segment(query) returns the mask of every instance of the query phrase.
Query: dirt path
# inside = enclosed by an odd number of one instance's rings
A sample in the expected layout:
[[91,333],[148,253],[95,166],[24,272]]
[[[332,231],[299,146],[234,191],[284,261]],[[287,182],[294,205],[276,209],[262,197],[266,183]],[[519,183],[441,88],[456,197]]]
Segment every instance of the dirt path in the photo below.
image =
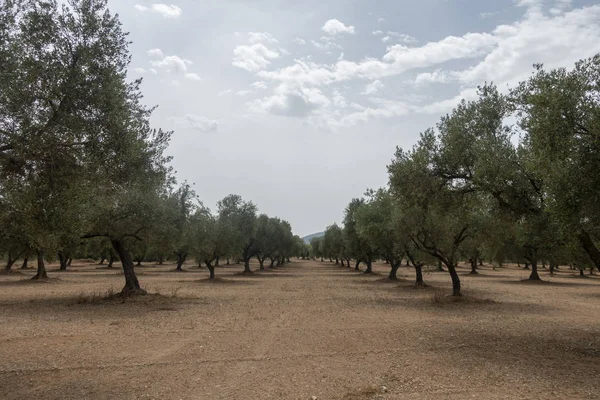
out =
[[[328,263],[296,261],[286,267],[248,277],[237,275],[240,266],[220,268],[216,274],[225,280],[219,283],[202,282],[208,272],[188,266],[190,273],[170,273],[171,266],[138,269],[142,283],[151,291],[165,294],[131,303],[77,304],[78,296],[121,284],[122,276],[116,271],[99,270],[94,266],[74,267],[72,272],[50,274],[61,279],[43,285],[23,282],[23,275],[0,276],[0,399],[260,399],[411,399],[598,399],[600,364],[600,278],[576,279],[563,275],[539,286],[519,283],[524,271],[506,268],[496,272],[484,267],[481,276],[462,278],[468,295],[494,301],[436,304],[431,300],[436,289],[412,289],[412,271],[403,267],[399,274],[408,280],[397,283],[384,282],[386,268],[383,264],[375,268],[382,275],[368,276]],[[449,288],[447,273],[428,273],[424,279],[435,287]]]

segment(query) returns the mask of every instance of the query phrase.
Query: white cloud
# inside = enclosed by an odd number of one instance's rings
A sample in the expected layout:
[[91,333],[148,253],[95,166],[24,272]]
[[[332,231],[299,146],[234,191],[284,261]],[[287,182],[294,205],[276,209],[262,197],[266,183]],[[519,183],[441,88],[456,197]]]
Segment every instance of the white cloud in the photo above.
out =
[[550,9],[550,13],[557,15],[562,13],[572,8],[572,0],[556,0],[554,6]]
[[455,75],[444,70],[438,69],[432,72],[421,73],[417,75],[415,79],[415,83],[419,85],[434,83],[446,83],[456,79]]
[[554,68],[561,66],[571,65],[577,60],[597,54],[600,50],[600,6],[596,5],[575,10],[556,16],[544,16],[528,14],[528,18],[510,25],[500,25],[493,32],[499,43],[487,54],[483,60],[474,66],[463,71],[453,72],[462,83],[475,85],[487,81],[493,81],[498,84],[504,82],[512,82],[526,78],[531,72],[533,63],[544,63],[547,68]]
[[188,64],[192,64],[192,62],[188,60],[180,58],[179,56],[174,55],[172,56],[165,56],[162,60],[154,61],[149,62],[153,67],[166,70],[168,72],[175,72],[186,73],[188,68],[187,67]]
[[394,37],[398,39],[401,43],[411,44],[413,43],[417,43],[418,41],[417,39],[407,34],[400,33],[392,31],[388,31],[387,33],[390,37]]
[[185,76],[185,78],[189,80],[200,81],[202,80],[199,75],[198,75],[195,73],[186,73]]
[[322,28],[323,31],[330,35],[334,36],[340,34],[355,34],[355,27],[350,25],[346,26],[345,24],[340,21],[336,19],[331,19],[326,22]]
[[252,72],[260,71],[270,65],[272,60],[279,58],[283,54],[287,54],[286,49],[267,47],[267,45],[275,45],[280,42],[267,32],[249,32],[248,37],[249,45],[240,45],[235,47],[233,51],[233,58],[232,65],[246,70]]
[[382,35],[383,33],[383,31],[379,30],[376,30],[372,31],[372,34],[376,36]]
[[233,90],[231,89],[228,89],[218,92],[218,96],[222,96],[233,93]]
[[253,44],[263,42],[267,43],[274,44],[278,43],[278,40],[273,37],[270,33],[266,32],[249,32],[248,35],[248,39],[251,44]]
[[295,41],[294,42],[300,45],[305,45],[306,43],[307,42],[303,39],[301,38],[297,38],[293,40]]
[[431,42],[419,47],[409,47],[399,44],[388,47],[386,53],[381,59],[371,58],[364,59],[358,62],[354,61],[342,60],[330,65],[299,60],[295,60],[295,64],[273,71],[262,71],[258,74],[260,78],[284,82],[294,81],[299,83],[317,86],[356,79],[379,79],[384,77],[397,75],[416,68],[425,68],[453,60],[476,58],[490,52],[497,45],[497,38],[487,33],[468,33],[460,37],[449,36],[437,42]]
[[203,116],[196,115],[192,114],[187,114],[183,117],[174,117],[170,118],[174,123],[185,125],[190,128],[202,132],[217,132],[219,125],[218,121],[209,119]]
[[320,41],[311,40],[311,42],[315,48],[329,52],[330,50],[335,49],[342,49],[342,46],[338,45],[335,41],[335,38],[333,37],[322,36],[319,40]]
[[[516,5],[528,7],[520,21],[498,26],[490,32],[468,33],[461,36],[450,36],[419,45],[413,36],[388,30],[385,35],[402,42],[387,47],[385,53],[378,58],[365,58],[361,60],[341,60],[331,63],[317,63],[308,58],[294,60],[291,64],[275,70],[261,70],[256,74],[264,80],[277,83],[274,94],[250,103],[253,109],[273,114],[307,118],[310,122],[323,123],[331,127],[351,125],[374,118],[385,118],[411,114],[436,114],[447,112],[463,98],[472,99],[476,96],[476,86],[486,81],[495,83],[502,87],[524,79],[531,74],[533,62],[542,62],[549,68],[572,65],[576,60],[600,53],[600,4],[571,10],[569,1],[554,0],[554,6],[562,8],[560,14],[550,11],[542,12],[540,0],[520,0]],[[417,85],[454,83],[461,91],[447,99],[435,100],[409,93],[402,93],[406,100],[367,98],[371,104],[367,107],[345,99],[337,87],[340,82],[351,82],[347,86],[351,88],[355,81],[371,81],[363,88],[362,95],[372,96],[380,92],[383,86],[382,78],[400,77],[409,71],[426,69],[410,79]],[[455,71],[443,70],[440,66],[454,59],[471,66]],[[317,48],[335,45],[335,36],[312,42]],[[327,85],[336,85],[328,99],[321,90]]]
[[269,113],[274,115],[303,118],[307,117],[316,110],[323,107],[329,106],[331,103],[323,93],[318,89],[299,86],[292,86],[285,84],[281,84],[275,91],[275,95],[254,101],[250,105],[251,109],[257,112],[264,113]]
[[153,74],[158,74],[158,71],[156,69],[152,68],[150,68],[149,71]]
[[384,22],[385,20],[385,19],[381,17],[376,20],[380,23]]
[[153,49],[151,49],[147,51],[147,55],[152,57],[156,57],[163,58],[164,56],[164,55],[161,49],[157,48]]
[[260,90],[264,90],[268,88],[268,84],[266,82],[262,81],[257,81],[251,84],[251,86],[255,89]]
[[233,65],[251,72],[259,71],[270,65],[272,59],[273,60],[279,58],[280,54],[275,50],[271,50],[261,43],[256,43],[252,45],[241,45],[236,47],[233,52],[234,56],[232,64]]
[[371,83],[365,86],[365,88],[362,94],[369,95],[375,94],[376,93],[385,86],[384,85],[380,80],[376,80]]
[[239,90],[235,93],[237,97],[238,96],[245,96],[253,92],[249,90]]
[[143,74],[147,71],[143,68],[139,68],[139,67],[137,68],[133,68],[133,71],[138,74]]
[[141,12],[148,12],[148,11],[160,14],[165,18],[169,18],[169,19],[181,17],[182,13],[182,9],[177,6],[172,4],[168,5],[159,3],[160,4],[153,4],[150,8],[139,4],[134,5],[135,9]]
[[387,42],[392,38],[389,36],[385,36],[381,39],[384,43]]

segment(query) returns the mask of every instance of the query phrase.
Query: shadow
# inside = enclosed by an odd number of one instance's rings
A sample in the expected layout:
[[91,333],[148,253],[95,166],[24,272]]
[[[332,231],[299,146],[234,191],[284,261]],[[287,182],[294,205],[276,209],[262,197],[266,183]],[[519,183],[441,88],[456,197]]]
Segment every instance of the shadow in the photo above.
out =
[[[64,283],[60,278],[54,278],[50,277],[50,278],[43,280],[33,280],[29,278],[17,280],[4,281],[0,282],[0,286],[25,286],[46,285]],[[23,273],[22,276],[26,276]]]
[[538,281],[534,281],[527,279],[520,280],[498,280],[497,282],[514,285],[522,285],[544,287],[573,287],[590,286],[594,286],[592,282],[588,283],[562,282],[544,280]]

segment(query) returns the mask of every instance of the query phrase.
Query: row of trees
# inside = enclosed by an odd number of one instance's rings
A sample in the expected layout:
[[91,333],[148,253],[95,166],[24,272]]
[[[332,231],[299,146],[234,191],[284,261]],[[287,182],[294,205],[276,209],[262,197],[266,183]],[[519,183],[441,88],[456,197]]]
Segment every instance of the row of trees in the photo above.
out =
[[196,201],[194,193],[186,183],[175,190],[175,181],[165,152],[172,133],[151,128],[149,120],[153,110],[142,104],[141,79],[129,82],[126,75],[130,60],[127,37],[117,16],[109,13],[106,0],[70,0],[60,6],[56,0],[5,0],[0,4],[0,133],[0,242],[10,269],[17,258],[34,256],[37,260],[36,280],[47,278],[44,260],[56,254],[65,269],[75,252],[81,250],[81,239],[91,240],[87,247],[98,256],[121,261],[125,277],[124,295],[143,294],[135,273],[133,256],[151,250],[159,260],[174,254],[179,270],[187,258],[193,256],[207,265],[214,277],[213,263],[221,257],[241,257],[249,271],[249,257],[258,256],[262,267],[265,258],[281,261],[292,254],[297,243],[287,222],[257,214],[256,206],[234,195],[221,200],[216,216]]
[[397,149],[394,159],[388,167],[389,183],[388,188],[366,192],[366,198],[352,200],[346,209],[343,228],[333,225],[328,227],[323,238],[314,240],[312,246],[316,256],[365,262],[370,273],[373,258],[383,258],[391,264],[390,278],[394,279],[403,258],[415,267],[417,284],[422,284],[421,265],[436,260],[444,265],[452,278],[453,295],[460,296],[461,286],[456,267],[459,260],[469,261],[475,274],[478,259],[485,258],[501,265],[504,261],[523,262],[532,270],[529,279],[539,281],[538,264],[549,263],[551,273],[560,265],[567,264],[600,269],[600,173],[600,55],[578,62],[571,71],[563,68],[547,71],[537,64],[533,76],[503,94],[493,85],[481,86],[476,101],[462,101],[452,112],[441,119],[436,128],[423,132],[418,143],[410,150]]

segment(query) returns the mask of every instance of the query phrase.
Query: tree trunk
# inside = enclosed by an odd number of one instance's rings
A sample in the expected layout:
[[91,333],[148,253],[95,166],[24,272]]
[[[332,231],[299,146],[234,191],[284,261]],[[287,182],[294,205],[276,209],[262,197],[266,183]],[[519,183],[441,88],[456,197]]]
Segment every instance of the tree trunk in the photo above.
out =
[[229,266],[230,264],[230,259],[228,258],[226,258],[226,265]]
[[416,279],[415,286],[426,286],[423,280],[422,268],[422,264],[419,262],[414,265],[415,270],[416,274]]
[[367,267],[364,273],[366,274],[370,274],[373,273],[372,268],[372,262],[371,260],[367,260],[366,263]]
[[60,261],[60,266],[59,270],[62,271],[66,271],[67,269],[68,259],[65,254],[61,251],[59,251],[58,253],[59,263]]
[[265,270],[264,265],[265,257],[261,258],[262,257],[257,257],[259,262],[260,268],[258,268],[262,271],[264,271]]
[[186,254],[182,253],[178,253],[177,256],[177,264],[176,269],[175,271],[179,272],[183,272],[183,271],[182,267],[185,262],[186,258]]
[[450,263],[446,264],[452,280],[453,292],[452,296],[462,296],[461,291],[461,285],[460,280],[453,263]]
[[483,266],[483,261],[480,257],[479,260],[479,266]]
[[270,257],[270,264],[269,268],[273,269],[272,268],[274,267],[275,259],[276,258]]
[[401,266],[401,261],[397,262],[393,262],[393,261],[389,264],[391,264],[391,269],[388,278],[389,280],[396,281],[398,280],[397,275],[398,268]]
[[529,264],[530,263],[526,262],[524,268],[522,269],[528,270],[530,269]]
[[578,236],[581,245],[584,249],[594,264],[594,265],[600,272],[600,250],[596,246],[594,242],[587,231],[582,231]]
[[406,267],[408,267],[410,266],[410,261],[407,257],[406,261],[406,265],[405,263]]
[[533,259],[535,260],[531,260],[531,273],[529,278],[527,279],[534,281],[539,281],[542,279],[539,277],[537,265],[537,260]]
[[437,271],[442,272],[444,272],[444,270],[442,266],[442,262],[440,261],[438,261],[438,266]]
[[214,280],[215,278],[215,269],[210,262],[205,262],[206,265],[209,271],[209,280]]
[[361,263],[361,260],[357,259],[355,265],[354,269],[357,271],[360,271],[360,268],[359,267]]
[[118,239],[111,239],[111,243],[121,261],[125,278],[125,285],[121,292],[122,296],[145,295],[148,293],[141,288],[134,270],[133,260],[130,252],[125,247],[122,241]]
[[250,258],[245,258],[244,261],[244,273],[252,273],[252,270],[250,268]]
[[163,265],[164,260],[164,256],[163,255],[159,255],[158,258],[158,263],[159,265]]
[[324,258],[322,256],[321,258],[321,262],[324,262]]
[[26,258],[28,257],[24,258],[22,266],[21,265],[20,269],[28,269],[28,258]]
[[73,259],[70,257],[69,257],[67,262],[67,266],[71,266],[72,262]]
[[337,258],[335,258],[335,264],[338,265],[339,265],[339,259]]
[[550,270],[550,274],[553,275],[554,273],[555,268],[555,264],[554,262],[550,262],[549,265]]
[[101,259],[99,263],[97,264],[99,265],[103,265],[105,260],[107,259],[103,256],[101,256]]
[[114,260],[114,256],[112,254],[110,255],[109,256],[109,262],[107,266],[108,269],[112,269],[113,267]]
[[48,279],[48,278],[44,262],[43,253],[40,249],[37,252],[37,274],[31,279],[34,280],[43,280]]
[[346,260],[347,264],[347,268],[351,268],[351,266],[350,261],[352,260],[348,259]]
[[4,267],[5,272],[10,272],[12,268],[12,267],[17,260],[17,258],[14,258],[13,260],[12,254],[9,250],[8,255],[7,265]]
[[472,258],[470,259],[471,269],[470,274],[478,274],[477,269],[477,260],[476,258]]

